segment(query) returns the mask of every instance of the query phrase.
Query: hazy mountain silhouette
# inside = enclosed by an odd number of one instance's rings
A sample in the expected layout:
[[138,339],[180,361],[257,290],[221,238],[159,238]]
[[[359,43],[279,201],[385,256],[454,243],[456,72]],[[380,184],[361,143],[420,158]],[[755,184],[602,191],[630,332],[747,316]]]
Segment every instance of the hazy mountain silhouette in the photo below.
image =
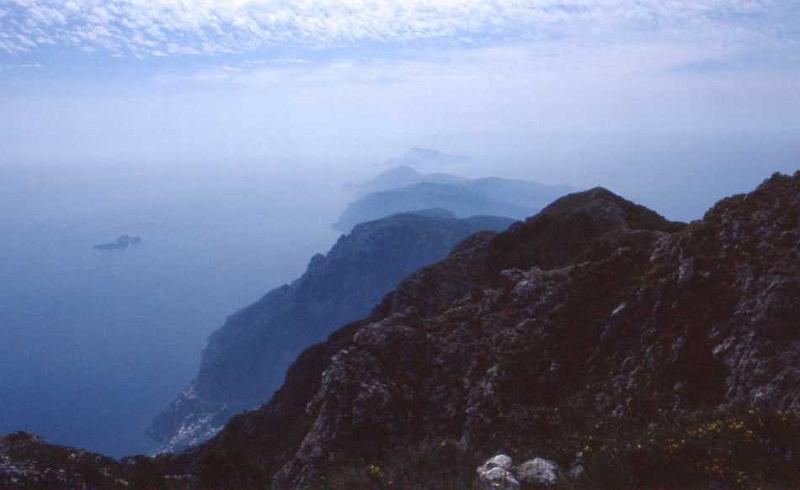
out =
[[393,214],[427,208],[442,208],[453,212],[456,216],[487,215],[508,216],[515,219],[522,219],[536,212],[553,200],[571,191],[570,187],[545,185],[527,181],[497,178],[465,179],[445,174],[421,174],[409,167],[398,167],[382,174],[358,187],[363,194],[347,206],[335,225],[336,229],[344,231],[351,229],[355,224]]

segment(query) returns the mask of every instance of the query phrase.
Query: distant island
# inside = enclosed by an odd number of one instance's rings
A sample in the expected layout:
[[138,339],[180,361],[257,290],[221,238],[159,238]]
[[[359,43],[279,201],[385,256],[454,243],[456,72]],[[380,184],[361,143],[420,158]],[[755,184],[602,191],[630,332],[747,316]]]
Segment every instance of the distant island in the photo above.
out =
[[132,236],[125,234],[120,236],[113,242],[95,245],[93,249],[106,251],[109,250],[123,250],[127,249],[131,246],[134,246],[138,244],[142,241],[140,237],[136,236]]
[[359,223],[371,221],[398,213],[414,212],[421,209],[443,209],[453,213],[458,218],[480,215],[505,216],[514,219],[522,219],[539,211],[552,201],[575,190],[567,186],[547,185],[529,181],[493,177],[472,179],[444,173],[422,173],[407,165],[389,169],[364,182],[347,186],[347,190],[354,193],[355,199],[348,205],[333,227],[346,233]]

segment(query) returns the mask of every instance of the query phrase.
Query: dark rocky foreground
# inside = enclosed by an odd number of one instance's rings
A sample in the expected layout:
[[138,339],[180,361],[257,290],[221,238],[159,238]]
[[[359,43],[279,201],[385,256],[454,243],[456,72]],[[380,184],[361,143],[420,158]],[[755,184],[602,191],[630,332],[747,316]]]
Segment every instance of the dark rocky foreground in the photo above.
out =
[[[501,234],[479,233],[462,242],[445,260],[412,274],[365,319],[348,325],[299,355],[281,388],[261,409],[235,416],[213,440],[181,454],[121,466],[119,478],[145,473],[141,465],[149,465],[149,488],[396,488],[400,489],[507,488],[553,486],[563,488],[747,488],[784,489],[800,487],[800,176],[775,175],[752,193],[722,200],[699,221],[687,225],[672,223],[601,188],[562,198],[534,217]],[[499,479],[475,482],[478,465]],[[522,466],[502,458],[485,461],[502,452]],[[545,471],[555,479],[537,479]]]

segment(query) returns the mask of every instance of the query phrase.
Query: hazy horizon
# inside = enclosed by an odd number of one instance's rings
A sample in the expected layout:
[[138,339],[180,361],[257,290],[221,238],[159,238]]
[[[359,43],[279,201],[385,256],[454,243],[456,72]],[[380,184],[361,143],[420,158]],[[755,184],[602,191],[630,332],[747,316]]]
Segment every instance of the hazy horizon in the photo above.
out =
[[[684,220],[726,193],[745,190],[774,171],[800,167],[800,31],[800,5],[779,1],[728,1],[540,0],[371,2],[316,0],[300,3],[261,0],[186,3],[173,0],[113,1],[9,0],[0,4],[0,111],[0,165],[126,166],[146,172],[165,167],[262,168],[263,173],[338,173],[363,177],[377,172],[386,161],[418,146],[472,157],[468,164],[449,170],[474,176],[494,175],[584,187],[603,185],[638,199],[673,195],[690,202],[680,210],[662,209]],[[698,181],[712,187],[703,193],[694,188]]]

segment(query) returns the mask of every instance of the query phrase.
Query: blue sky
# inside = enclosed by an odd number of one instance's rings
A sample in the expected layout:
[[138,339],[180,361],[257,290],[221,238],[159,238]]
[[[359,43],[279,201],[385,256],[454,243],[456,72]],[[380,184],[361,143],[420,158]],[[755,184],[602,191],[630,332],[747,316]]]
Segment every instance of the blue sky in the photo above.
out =
[[[688,134],[738,135],[779,134],[788,142],[800,132],[800,2],[764,0],[300,0],[66,0],[0,0],[0,143],[4,162],[143,161],[152,163],[181,161],[330,162],[382,161],[417,145],[474,156],[508,172],[548,180],[600,180],[613,172],[603,161],[631,146],[633,140],[664,142]],[[588,154],[596,161],[594,174],[576,163]],[[641,161],[643,148],[630,150],[627,159]]]

